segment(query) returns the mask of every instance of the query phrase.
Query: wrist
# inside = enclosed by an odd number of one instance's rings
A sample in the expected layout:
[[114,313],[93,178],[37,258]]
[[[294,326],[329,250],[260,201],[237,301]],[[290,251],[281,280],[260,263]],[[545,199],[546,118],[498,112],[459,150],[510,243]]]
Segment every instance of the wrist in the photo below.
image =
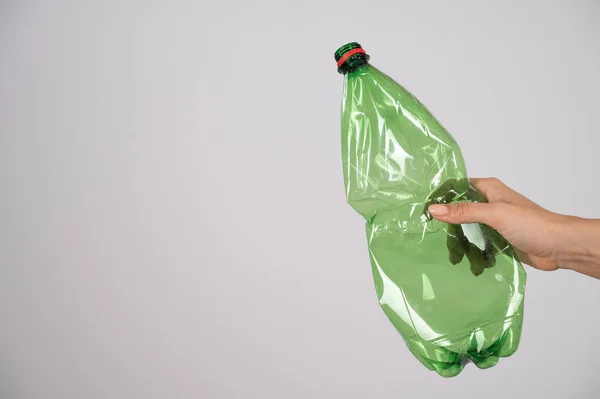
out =
[[553,257],[559,269],[571,270],[595,277],[600,278],[600,220],[587,219],[571,216],[560,216],[554,224],[555,232],[558,238]]

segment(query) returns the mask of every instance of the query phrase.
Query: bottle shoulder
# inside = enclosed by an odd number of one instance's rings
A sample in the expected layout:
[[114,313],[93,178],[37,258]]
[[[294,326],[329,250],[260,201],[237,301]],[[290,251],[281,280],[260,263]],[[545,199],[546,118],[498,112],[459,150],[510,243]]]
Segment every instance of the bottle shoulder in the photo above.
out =
[[372,215],[374,209],[385,209],[412,201],[423,202],[439,182],[449,179],[466,177],[466,166],[460,149],[453,137],[418,99],[397,83],[373,67],[359,69],[347,77],[344,92],[344,105],[342,109],[342,149],[345,184],[348,199],[366,215]]

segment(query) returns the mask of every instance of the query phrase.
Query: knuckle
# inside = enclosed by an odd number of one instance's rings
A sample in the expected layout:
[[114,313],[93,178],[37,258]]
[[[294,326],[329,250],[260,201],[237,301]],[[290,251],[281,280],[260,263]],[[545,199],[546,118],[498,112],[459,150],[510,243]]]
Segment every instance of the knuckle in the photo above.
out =
[[456,209],[457,216],[464,216],[469,215],[471,208],[471,204],[467,202],[460,202],[462,203],[458,203]]
[[504,184],[501,179],[500,179],[496,177],[491,177],[490,179],[489,177],[490,184],[491,186],[496,187],[503,187],[504,185]]

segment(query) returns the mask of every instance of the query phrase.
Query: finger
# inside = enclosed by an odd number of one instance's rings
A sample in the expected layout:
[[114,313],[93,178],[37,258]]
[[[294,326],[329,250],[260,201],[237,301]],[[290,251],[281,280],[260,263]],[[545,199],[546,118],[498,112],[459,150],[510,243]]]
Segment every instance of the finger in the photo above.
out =
[[463,258],[465,253],[465,249],[463,245],[464,234],[460,226],[458,225],[449,224],[447,231],[447,247],[449,251],[449,258],[451,263],[455,265],[461,262]]
[[516,255],[520,262],[527,265],[532,266],[533,261],[527,253],[516,248],[513,248]]
[[524,252],[516,248],[514,248],[516,254],[521,263],[525,264],[540,270],[551,271],[557,269],[556,263],[551,259],[546,257],[540,257],[535,255],[531,255]]
[[493,221],[495,214],[497,213],[495,209],[500,203],[493,204],[487,203],[460,202],[455,204],[441,205],[437,204],[429,206],[429,211],[434,218],[441,221],[453,224],[478,223],[482,223],[490,225]]

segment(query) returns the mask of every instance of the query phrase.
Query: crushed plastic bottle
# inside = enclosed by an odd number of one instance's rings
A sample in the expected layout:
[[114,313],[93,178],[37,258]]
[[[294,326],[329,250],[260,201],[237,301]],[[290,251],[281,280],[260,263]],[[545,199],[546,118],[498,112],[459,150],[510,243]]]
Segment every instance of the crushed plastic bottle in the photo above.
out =
[[518,348],[522,328],[526,274],[512,247],[498,232],[484,224],[451,225],[432,219],[427,207],[432,203],[485,202],[485,197],[471,185],[461,151],[455,140],[418,99],[398,83],[369,63],[370,57],[358,43],[352,42],[339,48],[335,53],[339,73],[344,75],[342,110],[342,164],[347,203],[365,220],[368,249],[379,304],[414,356],[426,367],[445,377],[457,376],[470,361],[483,370],[496,365],[500,357],[512,356]]

